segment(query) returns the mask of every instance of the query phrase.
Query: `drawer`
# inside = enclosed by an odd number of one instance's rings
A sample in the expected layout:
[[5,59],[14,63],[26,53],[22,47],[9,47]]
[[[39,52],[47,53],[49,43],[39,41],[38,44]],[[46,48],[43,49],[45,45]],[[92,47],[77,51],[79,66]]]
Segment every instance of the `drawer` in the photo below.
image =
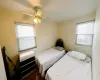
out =
[[36,65],[35,61],[31,61],[31,63],[28,63],[22,66],[21,67],[21,72],[25,70],[31,66],[32,66]]
[[30,58],[24,61],[20,62],[21,67],[22,66],[30,62],[35,60],[35,57],[31,57],[33,58]]
[[26,74],[27,75],[31,72],[35,70],[37,66],[35,65],[33,66],[32,66],[22,72],[21,75],[23,78]]

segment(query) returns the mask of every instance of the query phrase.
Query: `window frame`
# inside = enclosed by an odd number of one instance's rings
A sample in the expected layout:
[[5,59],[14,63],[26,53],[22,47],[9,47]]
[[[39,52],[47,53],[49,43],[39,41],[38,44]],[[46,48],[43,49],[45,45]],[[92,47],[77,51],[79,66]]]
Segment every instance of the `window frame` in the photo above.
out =
[[[18,47],[19,44],[18,43],[17,36],[16,37],[18,49],[18,52],[21,52],[29,50],[36,48],[37,48],[37,47],[36,34],[35,25],[33,24],[27,23],[15,22],[14,21],[15,27],[15,31],[17,35],[17,29],[16,28],[17,26],[15,25],[19,25],[17,24],[22,25],[32,25],[33,29],[35,30],[35,38],[34,36],[35,42],[35,47],[27,48],[29,49],[19,50],[19,45]],[[31,26],[30,26],[30,27],[31,27]]]
[[[76,36],[75,45],[85,46],[89,46],[92,47],[93,46],[93,42],[94,34],[78,34],[76,33]],[[81,44],[77,44],[77,36],[80,35],[92,35],[92,45],[87,45]],[[76,30],[77,32],[77,25],[84,23],[87,23],[93,21],[95,25],[95,19],[92,20],[86,21],[84,22],[76,23]],[[93,33],[94,33],[94,32],[93,31]]]

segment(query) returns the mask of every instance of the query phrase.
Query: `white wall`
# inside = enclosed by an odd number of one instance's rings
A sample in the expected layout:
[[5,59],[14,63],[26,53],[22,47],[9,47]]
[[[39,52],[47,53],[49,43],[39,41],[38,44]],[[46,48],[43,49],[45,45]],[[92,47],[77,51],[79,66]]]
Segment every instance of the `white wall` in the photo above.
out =
[[93,60],[93,80],[100,80],[100,2],[99,0],[99,5],[96,11],[96,15],[95,24],[95,29],[94,34],[95,32],[94,36],[94,40],[93,51],[93,56],[92,54]]
[[[58,26],[58,33],[59,37],[63,39],[65,46],[66,49],[69,50],[75,50],[76,45],[75,47],[76,33],[76,24],[79,23],[91,20],[94,20],[95,18],[95,12],[92,13],[81,17],[71,20],[69,20],[61,22]],[[91,53],[89,53],[88,56],[91,56]]]
[[58,36],[57,31],[57,24],[53,22],[49,21],[43,21],[41,24],[37,25],[36,26],[36,36],[37,44],[37,48],[33,50],[36,52],[37,52],[50,48],[54,46]]
[[5,70],[3,60],[1,50],[1,46],[0,49],[0,80],[7,80]]

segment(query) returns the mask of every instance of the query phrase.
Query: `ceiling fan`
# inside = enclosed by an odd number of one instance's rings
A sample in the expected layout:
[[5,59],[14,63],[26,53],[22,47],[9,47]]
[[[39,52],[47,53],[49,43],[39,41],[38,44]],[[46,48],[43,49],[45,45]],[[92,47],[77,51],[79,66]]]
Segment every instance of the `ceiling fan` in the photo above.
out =
[[34,23],[36,24],[41,23],[42,19],[46,18],[47,17],[43,17],[43,11],[42,7],[40,3],[40,0],[27,0],[28,2],[32,7],[34,13],[32,14],[22,11],[20,12],[22,13],[31,17],[32,17]]

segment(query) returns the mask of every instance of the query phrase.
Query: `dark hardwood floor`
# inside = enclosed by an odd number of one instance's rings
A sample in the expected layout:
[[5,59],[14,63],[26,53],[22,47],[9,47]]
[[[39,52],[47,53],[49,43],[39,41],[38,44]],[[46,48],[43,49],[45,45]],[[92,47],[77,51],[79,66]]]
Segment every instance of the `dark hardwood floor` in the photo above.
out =
[[43,80],[37,68],[36,70],[31,73],[29,73],[31,74],[27,76],[24,80]]

